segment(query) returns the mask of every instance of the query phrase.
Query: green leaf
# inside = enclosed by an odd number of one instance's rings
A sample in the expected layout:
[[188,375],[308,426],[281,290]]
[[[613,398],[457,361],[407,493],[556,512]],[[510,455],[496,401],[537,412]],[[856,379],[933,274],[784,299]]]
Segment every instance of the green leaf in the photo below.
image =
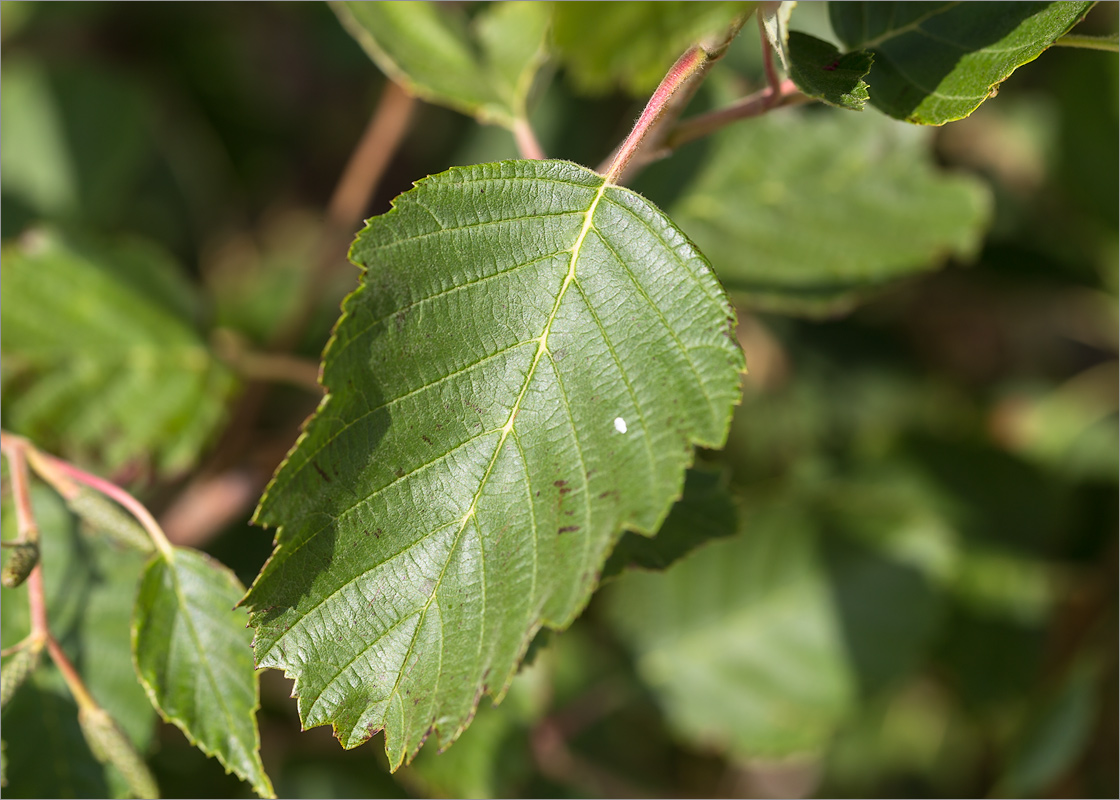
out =
[[565,628],[583,608],[623,527],[652,535],[678,495],[694,444],[717,447],[725,440],[743,359],[734,338],[732,312],[705,260],[670,221],[640,196],[574,164],[555,161],[515,161],[456,168],[424,180],[396,200],[392,212],[371,220],[351,249],[352,260],[366,267],[361,287],[349,297],[324,358],[324,381],[330,392],[262,499],[255,520],[279,528],[276,551],[248,594],[258,666],[282,668],[294,678],[304,726],[332,724],[343,746],[355,747],[383,728],[391,767],[411,758],[430,734],[444,747],[466,727],[483,693],[502,696],[522,654],[540,625]]
[[738,2],[624,2],[559,2],[554,5],[553,42],[557,53],[576,85],[583,91],[591,93],[606,93],[619,86],[632,94],[641,95],[653,90],[682,52],[708,36],[725,31],[735,18],[752,11],[756,3]]
[[171,558],[153,557],[144,572],[133,618],[133,651],[138,673],[151,701],[165,719],[179,727],[196,746],[252,785],[261,797],[273,796],[272,787],[259,758],[259,737],[255,716],[258,705],[258,688],[244,612],[234,609],[245,590],[231,571],[199,551],[176,547]]
[[727,289],[749,306],[791,313],[826,314],[849,308],[863,296],[904,277],[938,268],[949,255],[967,259],[978,248],[989,214],[989,200],[984,186],[972,178],[940,172],[934,165],[925,131],[895,124],[882,116],[815,109],[808,112],[772,114],[718,134],[705,168],[673,206],[673,217],[709,258]]
[[[54,220],[64,219],[120,225],[128,213],[128,205],[155,156],[155,138],[148,118],[155,103],[143,85],[129,75],[95,66],[88,60],[66,64],[61,60],[38,60],[25,54],[5,61],[0,83],[0,136],[6,145],[0,156],[4,197],[18,200],[36,217]],[[5,234],[20,229],[6,224]]]
[[510,2],[487,4],[468,25],[461,9],[438,3],[340,2],[331,3],[342,22],[384,73],[414,94],[429,102],[445,105],[481,120],[512,128],[517,120],[526,118],[526,101],[535,75],[545,58],[544,39],[549,19],[548,5],[536,2]]
[[790,33],[788,41],[791,58],[791,77],[799,89],[806,95],[838,107],[859,111],[863,109],[868,99],[868,85],[863,79],[871,69],[873,56],[863,50],[842,55],[833,45],[809,35],[795,31]]
[[615,575],[626,569],[662,570],[708,540],[733,535],[738,529],[737,510],[733,499],[726,486],[726,477],[722,472],[691,468],[687,473],[681,499],[675,504],[655,537],[651,538],[627,531],[612,553],[603,571],[603,578]]
[[695,746],[716,749],[736,757],[782,756],[818,748],[826,742],[855,699],[856,679],[847,661],[811,519],[796,509],[786,508],[755,518],[744,534],[709,544],[661,573],[630,572],[605,589],[608,613],[618,632],[635,654],[638,673],[660,702],[674,731]]
[[0,283],[7,304],[2,320],[5,426],[28,436],[38,444],[74,460],[99,459],[110,470],[130,461],[152,460],[160,471],[177,472],[192,465],[224,415],[224,404],[235,385],[231,372],[213,358],[191,320],[193,289],[164,254],[148,245],[134,241],[104,248],[66,238],[52,231],[29,233],[3,249]]
[[944,2],[848,2],[828,4],[834,30],[848,48],[874,52],[875,62],[868,77],[872,104],[892,117],[921,125],[939,125],[969,116],[1017,68],[1033,60],[1084,17],[1093,2]]
[[78,709],[56,669],[52,665],[41,668],[15,696],[3,716],[8,784],[3,792],[5,797],[43,798],[48,797],[123,797],[128,795],[109,783],[112,773],[94,758],[78,724]]
[[1042,796],[1069,771],[1075,768],[1094,732],[1094,728],[1105,700],[1100,689],[1103,684],[1099,666],[1091,657],[1081,656],[1064,677],[1059,686],[1042,697],[1019,732],[1006,769],[997,786],[998,794],[1002,796]]

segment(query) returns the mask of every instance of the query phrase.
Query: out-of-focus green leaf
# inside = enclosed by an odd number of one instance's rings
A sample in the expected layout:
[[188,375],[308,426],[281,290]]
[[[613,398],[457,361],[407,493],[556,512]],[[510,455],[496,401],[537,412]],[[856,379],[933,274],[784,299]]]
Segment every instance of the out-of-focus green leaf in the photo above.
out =
[[832,109],[815,109],[807,113],[772,114],[718,134],[705,168],[672,208],[674,218],[711,261],[726,288],[750,306],[792,313],[819,314],[848,309],[864,296],[899,279],[939,267],[950,256],[967,258],[977,249],[988,215],[988,193],[975,179],[939,172],[932,162],[927,134],[873,114],[848,114]]
[[1092,733],[1102,702],[1098,689],[1099,671],[1094,664],[1084,661],[1076,664],[1056,691],[1045,696],[1023,728],[995,794],[1007,797],[1049,796],[1051,787],[1067,771],[1074,767]]
[[138,242],[109,246],[92,246],[45,231],[35,231],[4,247],[1,280],[5,306],[2,322],[5,427],[29,436],[39,445],[78,460],[98,459],[111,469],[131,460],[150,461],[161,471],[176,472],[191,466],[223,417],[225,403],[234,387],[233,375],[211,355],[189,316],[194,292],[160,250]]
[[52,220],[115,221],[129,193],[135,189],[146,162],[153,158],[154,148],[148,120],[150,102],[141,87],[127,75],[89,66],[46,66],[38,61],[16,58],[5,62],[0,84],[0,134],[5,144],[0,157],[4,196],[17,198],[41,218]]
[[733,499],[726,486],[726,476],[721,472],[694,468],[687,471],[682,497],[674,506],[655,537],[650,538],[631,532],[625,533],[603,569],[603,578],[615,575],[627,568],[662,570],[708,540],[733,535],[738,528],[737,510]]
[[876,56],[869,77],[872,104],[892,117],[917,124],[938,125],[969,116],[1017,68],[1033,60],[1084,17],[1093,2],[921,2],[848,2],[828,4],[834,31],[850,50],[869,50]]
[[584,168],[558,161],[515,161],[453,169],[422,181],[396,200],[393,211],[369,221],[350,253],[366,270],[361,287],[348,298],[323,362],[327,398],[263,497],[256,520],[279,528],[276,551],[248,594],[259,666],[282,668],[294,677],[304,726],[332,723],[343,746],[355,747],[384,727],[391,767],[411,758],[428,737],[445,747],[462,732],[485,692],[501,697],[526,647],[540,626],[566,627],[587,602],[603,564],[625,527],[652,535],[679,493],[694,444],[720,445],[738,394],[742,355],[734,339],[732,311],[704,259],[670,221],[646,200]]
[[554,5],[553,40],[557,53],[576,85],[585,92],[605,93],[618,86],[635,95],[645,94],[655,88],[679,56],[688,48],[706,37],[726,30],[736,17],[750,13],[756,4],[745,2],[633,2],[625,0],[621,2],[559,2]]
[[549,19],[549,8],[544,2],[496,2],[481,10],[469,25],[459,9],[438,3],[337,2],[332,4],[344,25],[388,77],[423,99],[451,107],[484,121],[511,127],[526,116],[526,102],[536,72],[545,59],[544,38]]
[[128,797],[126,787],[110,785],[112,773],[93,757],[78,725],[78,710],[56,670],[50,665],[42,668],[13,699],[3,716],[8,783],[4,788],[5,798],[85,797]]
[[795,31],[789,34],[788,40],[791,62],[790,75],[799,89],[806,95],[838,107],[859,111],[863,109],[868,97],[868,85],[864,80],[872,66],[873,56],[867,52],[859,51],[842,55],[833,45],[806,34]]
[[630,572],[606,588],[610,618],[635,653],[638,673],[662,703],[672,729],[695,746],[714,747],[737,757],[780,756],[822,747],[855,699],[856,686],[833,609],[812,519],[790,507],[757,519],[742,535],[711,543],[661,573]]
[[65,139],[65,132],[59,110],[53,102],[47,74],[34,63],[13,60],[5,62],[0,84],[0,138],[6,143],[0,154],[0,169],[3,175],[3,190],[6,195],[18,197],[39,213],[53,216],[72,211],[78,203],[79,192],[75,166]]
[[180,727],[192,743],[252,785],[261,797],[274,795],[260,759],[257,723],[258,689],[245,613],[234,608],[245,590],[232,572],[198,551],[177,547],[170,559],[154,556],[145,570],[133,617],[133,651],[138,672],[153,704],[167,720]]

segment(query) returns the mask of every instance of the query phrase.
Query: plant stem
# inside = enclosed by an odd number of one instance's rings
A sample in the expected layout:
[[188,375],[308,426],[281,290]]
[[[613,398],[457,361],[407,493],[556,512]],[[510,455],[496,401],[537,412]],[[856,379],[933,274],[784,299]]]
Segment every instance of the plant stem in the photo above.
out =
[[774,50],[766,33],[763,16],[760,12],[757,17],[764,67],[768,86],[772,93],[776,94],[780,93],[781,80],[774,63]]
[[[74,667],[50,632],[42,567],[41,562],[32,569],[27,578],[30,630],[26,646],[39,647],[45,645],[80,708],[93,708],[97,706]],[[0,445],[9,464],[13,496],[21,539],[30,531],[38,531],[34,516],[28,484],[28,460],[34,462],[34,449],[28,440],[0,430]]]
[[1120,52],[1120,34],[1115,33],[1103,36],[1093,36],[1068,33],[1056,40],[1053,46],[1059,46],[1115,52]]
[[[651,97],[631,132],[614,154],[606,170],[606,181],[620,185],[625,180],[627,169],[632,163],[637,166],[658,158],[665,127],[678,118],[694,94],[707,70],[722,57],[731,42],[749,17],[750,13],[737,17],[721,36],[695,45],[685,52],[670,69]],[[634,159],[640,151],[655,153]]]
[[707,54],[698,46],[694,46],[680,57],[655,91],[629,135],[619,148],[605,176],[608,183],[618,183],[627,166],[641,147],[654,124],[665,110],[669,99],[707,62]]
[[781,82],[776,92],[769,87],[740,100],[724,108],[693,117],[678,124],[666,138],[665,145],[669,150],[674,149],[686,143],[710,134],[736,121],[747,118],[757,116],[777,108],[808,102],[812,99],[800,93],[793,81],[788,79]]
[[124,490],[112,483],[89,473],[69,463],[53,457],[39,451],[27,443],[28,459],[35,471],[65,497],[72,497],[75,491],[73,480],[84,484],[104,494],[128,510],[144,528],[163,557],[170,562],[174,557],[174,549],[155,519],[143,505]]
[[320,396],[324,390],[319,381],[319,366],[317,362],[281,353],[268,353],[252,350],[244,339],[231,330],[219,328],[214,331],[211,338],[216,355],[244,378],[248,380],[280,382],[306,389]]
[[535,135],[527,119],[519,118],[514,123],[513,132],[519,153],[524,159],[537,160],[543,160],[547,157]]
[[337,263],[344,261],[344,253],[338,253],[351,238],[367,207],[380,180],[408,130],[416,100],[393,81],[387,81],[373,113],[359,141],[347,162],[329,201],[317,246],[313,269],[308,272],[300,307],[273,338],[268,349],[285,352],[293,348],[311,318],[326,285],[323,276]]
[[39,530],[35,521],[28,482],[28,471],[25,456],[25,449],[29,443],[21,437],[16,437],[6,432],[0,432],[0,447],[8,461],[12,492],[17,518],[17,541],[26,542],[37,542],[39,538]]

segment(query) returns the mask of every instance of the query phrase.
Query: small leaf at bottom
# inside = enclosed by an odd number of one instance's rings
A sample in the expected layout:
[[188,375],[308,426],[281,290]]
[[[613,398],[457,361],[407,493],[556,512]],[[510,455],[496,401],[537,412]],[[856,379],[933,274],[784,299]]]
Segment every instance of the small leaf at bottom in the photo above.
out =
[[136,603],[133,625],[133,650],[138,672],[151,700],[164,717],[182,729],[192,743],[252,785],[260,796],[274,796],[271,785],[261,763],[255,713],[258,706],[258,691],[244,612],[233,609],[245,590],[230,571],[200,552],[176,547],[173,559],[154,558],[145,569]]

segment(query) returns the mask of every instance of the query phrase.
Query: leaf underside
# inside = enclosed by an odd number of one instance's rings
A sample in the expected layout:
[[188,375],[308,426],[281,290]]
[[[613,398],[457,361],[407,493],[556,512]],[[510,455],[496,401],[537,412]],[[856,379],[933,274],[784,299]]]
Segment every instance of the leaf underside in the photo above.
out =
[[293,678],[305,727],[331,723],[344,747],[355,747],[383,728],[391,767],[411,758],[430,734],[445,746],[465,728],[484,692],[500,699],[533,635],[543,625],[563,629],[584,607],[608,555],[625,527],[652,535],[679,494],[694,445],[721,446],[738,395],[742,355],[735,341],[731,310],[706,261],[671,222],[643,198],[571,163],[553,161],[516,161],[453,169],[420,182],[362,230],[350,258],[366,268],[361,287],[350,296],[324,359],[324,381],[330,392],[263,498],[255,520],[279,528],[276,550],[247,596],[258,666],[282,668]]

